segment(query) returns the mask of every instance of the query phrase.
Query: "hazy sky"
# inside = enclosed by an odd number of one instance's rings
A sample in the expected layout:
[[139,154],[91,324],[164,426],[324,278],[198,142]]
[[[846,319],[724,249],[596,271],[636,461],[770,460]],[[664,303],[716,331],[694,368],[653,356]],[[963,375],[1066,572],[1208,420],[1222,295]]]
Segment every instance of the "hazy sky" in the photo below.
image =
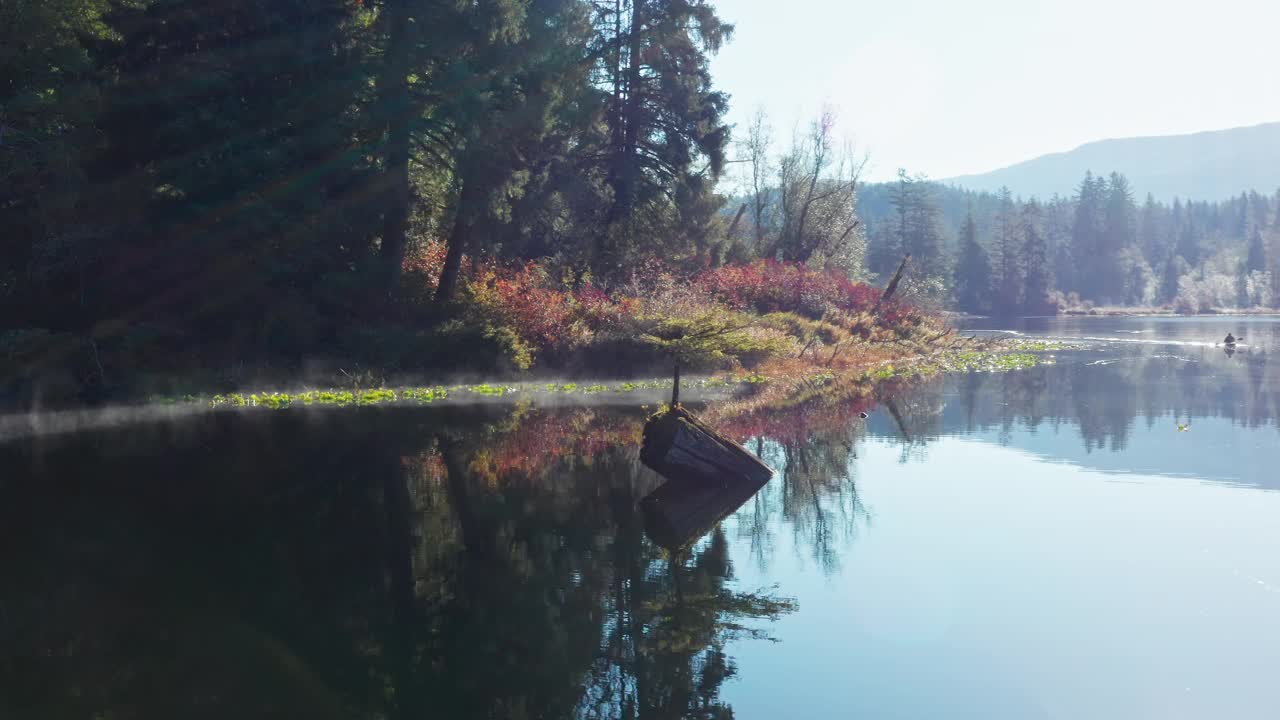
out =
[[1280,120],[1280,3],[1276,0],[1071,0],[714,0],[721,18],[736,25],[735,37],[712,62],[717,85],[732,95],[730,120],[742,128],[756,107],[763,105],[786,140],[797,118],[813,116],[825,101],[838,110],[843,129],[871,154],[871,179],[891,177],[900,166],[939,178],[994,169],[1041,154],[1066,150],[1096,139],[1211,130]]

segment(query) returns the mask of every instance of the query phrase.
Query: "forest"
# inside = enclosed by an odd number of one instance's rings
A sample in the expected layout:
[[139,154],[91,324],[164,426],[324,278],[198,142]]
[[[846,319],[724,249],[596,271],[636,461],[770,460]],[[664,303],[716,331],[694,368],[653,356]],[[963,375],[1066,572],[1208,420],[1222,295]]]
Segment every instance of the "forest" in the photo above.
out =
[[978,193],[935,183],[903,172],[897,182],[866,187],[860,194],[859,210],[869,225],[868,263],[872,272],[889,273],[902,252],[911,252],[936,298],[968,313],[1003,315],[1046,314],[1108,306],[1133,309],[1160,308],[1188,314],[1277,307],[1280,303],[1280,189],[1271,197],[1251,189],[1228,201],[1210,202],[1176,198],[1165,204],[1148,195],[1139,203],[1124,174],[1085,175],[1073,197],[1018,198],[1007,188],[998,193]]
[[[0,251],[0,358],[8,379],[65,368],[61,385],[107,388],[134,374],[325,366],[333,369],[509,371],[537,367],[587,371],[622,357],[670,356],[671,325],[693,316],[720,328],[747,329],[743,311],[800,311],[810,325],[833,311],[864,316],[876,291],[861,284],[863,241],[854,203],[857,166],[844,161],[825,115],[784,165],[784,227],[764,244],[732,243],[735,223],[718,188],[732,150],[726,96],[713,85],[708,60],[733,33],[704,0],[487,0],[465,5],[431,0],[232,1],[204,4],[167,0],[13,0],[0,8]],[[775,324],[704,352],[714,360],[807,340]],[[905,336],[904,313],[882,313],[870,324]],[[766,302],[764,279],[782,275],[798,282]],[[827,330],[871,335],[864,317]],[[708,277],[728,264],[737,272]]]
[[[822,110],[781,148],[763,111],[739,129],[725,122],[730,98],[713,83],[709,60],[734,34],[707,0],[314,0],[191,2],[179,0],[5,0],[0,18],[0,390],[78,392],[126,386],[141,374],[206,377],[203,385],[236,385],[257,374],[319,368],[331,374],[414,372],[640,372],[678,355],[692,364],[732,366],[763,357],[802,357],[881,340],[917,341],[935,335],[936,308],[1000,314],[1048,312],[1092,305],[1168,305],[1182,312],[1275,305],[1280,291],[1280,199],[1249,193],[1226,203],[1136,201],[1122,174],[1084,178],[1077,196],[1036,201],[946,188],[903,171],[897,183],[864,184],[866,157],[845,141],[834,111]],[[896,304],[881,308],[879,289],[908,253],[912,258]],[[676,346],[688,336],[719,338],[697,347]]]

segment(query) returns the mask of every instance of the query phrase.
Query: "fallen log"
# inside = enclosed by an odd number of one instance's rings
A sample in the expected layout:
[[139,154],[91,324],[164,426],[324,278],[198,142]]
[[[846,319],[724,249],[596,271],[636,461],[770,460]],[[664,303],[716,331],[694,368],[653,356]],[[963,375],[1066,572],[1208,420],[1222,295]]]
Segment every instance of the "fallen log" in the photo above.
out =
[[688,548],[704,536],[722,520],[734,512],[752,497],[766,484],[767,480],[737,480],[722,485],[694,482],[681,482],[673,478],[645,497],[640,502],[645,531],[651,540],[668,551],[675,552]]
[[872,310],[873,316],[878,316],[882,305],[889,301],[893,296],[902,278],[904,272],[911,257],[908,252],[904,257],[882,295]]
[[670,479],[681,481],[690,480],[722,485],[735,481],[766,482],[772,477],[773,470],[741,445],[721,435],[683,408],[678,406],[652,418],[646,423],[640,457],[644,464]]

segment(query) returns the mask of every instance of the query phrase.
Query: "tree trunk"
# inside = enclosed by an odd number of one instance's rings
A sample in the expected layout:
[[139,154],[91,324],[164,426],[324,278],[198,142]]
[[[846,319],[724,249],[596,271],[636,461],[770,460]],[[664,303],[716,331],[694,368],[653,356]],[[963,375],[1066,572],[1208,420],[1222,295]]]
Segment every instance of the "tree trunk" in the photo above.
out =
[[468,475],[464,461],[454,441],[442,436],[437,439],[446,470],[446,486],[450,506],[457,521],[463,545],[472,562],[479,562],[482,567],[491,563],[495,555],[489,535],[476,513],[470,500],[470,494],[468,490]]
[[389,132],[386,162],[389,186],[387,207],[384,215],[381,250],[381,260],[387,294],[393,293],[398,283],[404,259],[408,224],[410,195],[409,160],[409,135],[406,123],[396,122]]
[[405,251],[411,193],[409,169],[410,147],[410,101],[407,81],[411,43],[409,36],[410,24],[405,0],[388,2],[389,21],[389,34],[385,66],[380,80],[381,108],[385,114],[387,138],[384,151],[385,179],[387,186],[380,256],[385,291],[389,296],[398,284]]
[[886,398],[884,403],[889,411],[903,437],[909,443],[913,442],[911,436],[907,428],[903,418],[895,402],[892,398]]
[[678,406],[680,401],[680,364],[679,360],[676,360],[674,369],[673,384],[671,407],[674,408]]
[[[606,231],[630,216],[634,204],[635,184],[639,171],[637,165],[637,147],[640,135],[641,69],[642,30],[644,22],[644,8],[646,0],[633,0],[628,38],[628,62],[625,74],[625,101],[620,108],[616,123],[621,126],[621,134],[615,133],[614,137],[620,137],[620,143],[615,144],[610,172],[609,183],[615,193],[607,216]],[[605,236],[601,235],[601,249],[603,255]]]
[[464,177],[462,189],[460,193],[453,227],[449,237],[446,255],[433,302],[438,306],[442,306],[452,300],[455,294],[460,274],[462,258],[470,243],[474,221],[474,210],[476,191],[473,184]]
[[416,637],[419,626],[415,601],[412,555],[412,502],[405,475],[398,458],[380,457],[378,466],[383,473],[382,481],[386,536],[385,564],[393,624],[387,642],[388,655],[395,680],[394,701],[396,719],[418,717],[418,694],[415,690],[414,676]]
[[895,292],[911,256],[908,252],[903,258],[901,262],[887,287],[875,306],[873,310],[873,314],[878,314],[882,305],[890,300]]
[[743,216],[748,208],[748,203],[743,203],[731,223],[726,233],[726,238],[731,240]]

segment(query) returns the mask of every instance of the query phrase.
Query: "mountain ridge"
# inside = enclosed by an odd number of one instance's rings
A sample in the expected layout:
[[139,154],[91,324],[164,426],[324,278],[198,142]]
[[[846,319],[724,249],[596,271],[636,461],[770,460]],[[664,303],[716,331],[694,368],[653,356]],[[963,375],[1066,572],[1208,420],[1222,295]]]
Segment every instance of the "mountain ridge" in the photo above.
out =
[[1150,193],[1159,199],[1223,200],[1249,190],[1270,194],[1280,187],[1280,121],[1254,125],[1184,134],[1103,139],[1083,144],[1071,150],[1047,154],[992,171],[940,179],[939,183],[979,191],[995,191],[1006,185],[1014,194],[1045,199],[1055,194],[1070,196],[1088,170],[1096,175],[1115,171],[1126,175],[1136,195],[1140,197]]

